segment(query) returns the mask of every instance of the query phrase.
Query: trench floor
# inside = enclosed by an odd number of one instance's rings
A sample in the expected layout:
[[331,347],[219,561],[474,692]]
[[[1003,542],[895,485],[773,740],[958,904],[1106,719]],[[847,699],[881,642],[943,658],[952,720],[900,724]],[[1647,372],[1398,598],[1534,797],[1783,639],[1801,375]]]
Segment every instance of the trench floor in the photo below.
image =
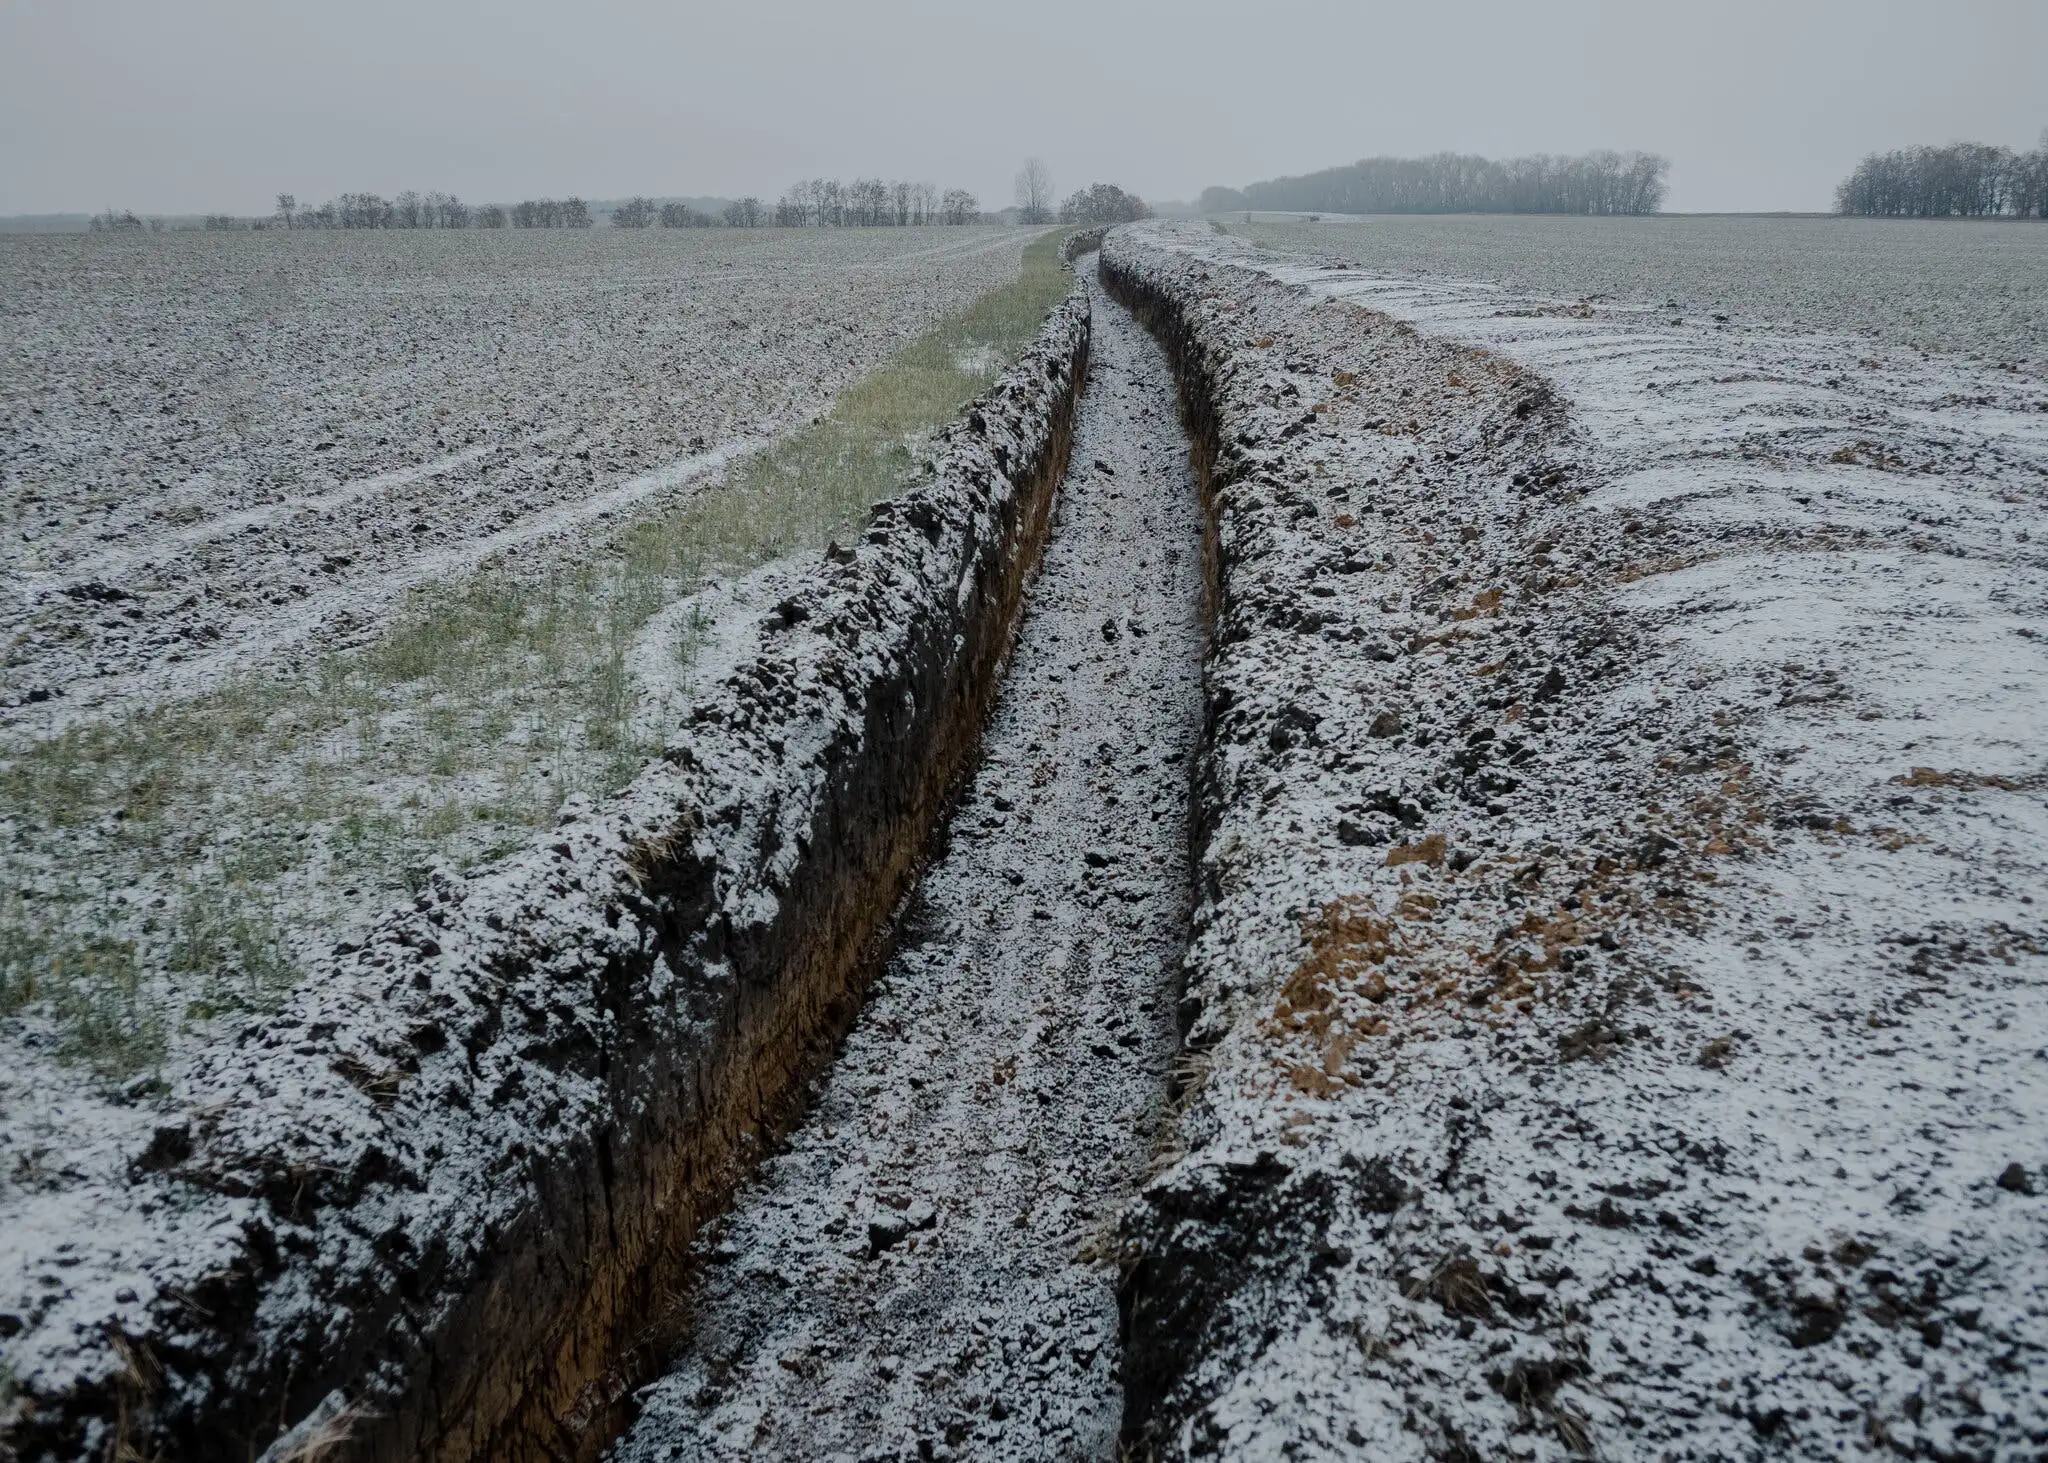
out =
[[1188,769],[1198,732],[1201,641],[1199,509],[1168,366],[1157,345],[1120,306],[1096,292],[1091,364],[1070,471],[979,767],[902,919],[899,945],[834,1063],[815,1083],[806,1118],[704,1241],[707,1259],[687,1303],[693,1326],[666,1375],[641,1393],[637,1420],[612,1453],[617,1460],[716,1459],[1113,1458],[1120,1416],[1113,1218],[1148,1170],[1175,1048],[1173,1006],[1188,911]]

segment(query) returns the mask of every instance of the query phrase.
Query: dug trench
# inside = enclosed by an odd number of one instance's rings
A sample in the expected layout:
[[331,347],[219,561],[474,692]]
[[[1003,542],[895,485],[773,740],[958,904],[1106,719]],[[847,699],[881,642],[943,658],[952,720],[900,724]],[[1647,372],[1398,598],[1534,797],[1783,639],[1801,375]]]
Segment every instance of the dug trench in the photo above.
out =
[[[160,1121],[132,1157],[133,1188],[94,1231],[60,1238],[65,1282],[9,1333],[0,1454],[33,1459],[107,1457],[591,1458],[609,1441],[680,1316],[671,1298],[697,1265],[696,1230],[789,1117],[859,1003],[864,973],[978,750],[1069,456],[1090,341],[1089,291],[1079,283],[1019,362],[932,445],[930,481],[878,507],[860,539],[832,549],[761,622],[731,676],[702,694],[663,758],[606,805],[571,807],[551,840],[486,871],[436,874],[417,900],[335,955],[276,1015],[255,1019],[159,1102]],[[1091,845],[1080,899],[1121,909],[1132,892],[1176,919],[1173,874],[1134,870]],[[1097,720],[1076,687],[1069,725],[1089,724],[1106,805],[1128,798],[1138,739]],[[1174,633],[1135,600],[1092,622],[1096,645],[1165,645]],[[1117,1067],[1162,1062],[1172,1042],[1157,1000],[1137,1057],[1109,1037]],[[1127,1113],[1117,1161],[1139,1162],[1148,1145]],[[1077,976],[1094,962],[1083,927],[1064,946]],[[1160,736],[1155,776],[1180,778]]]
[[806,1114],[703,1243],[709,1260],[679,1303],[687,1331],[666,1378],[641,1394],[639,1419],[613,1456],[638,1463],[671,1458],[1106,1458],[1114,1455],[1122,1407],[1116,1309],[1116,1216],[1145,1178],[1164,1122],[1189,887],[1188,777],[1200,730],[1203,633],[1200,507],[1167,361],[1123,308],[1096,297],[1088,382],[1057,517],[977,766],[898,925],[896,947],[832,1066],[815,1082]]

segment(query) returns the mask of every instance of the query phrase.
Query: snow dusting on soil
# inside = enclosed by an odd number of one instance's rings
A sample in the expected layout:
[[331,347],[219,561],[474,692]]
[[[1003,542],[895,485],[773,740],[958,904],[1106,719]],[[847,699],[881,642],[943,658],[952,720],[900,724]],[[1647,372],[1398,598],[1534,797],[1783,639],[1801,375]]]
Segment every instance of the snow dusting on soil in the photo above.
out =
[[750,615],[751,634],[712,637],[725,673],[668,722],[662,755],[601,806],[573,800],[548,838],[489,868],[432,871],[414,900],[332,951],[274,1011],[249,1014],[200,1051],[173,1088],[123,1092],[137,1121],[50,1148],[50,1163],[5,1190],[9,1281],[0,1434],[32,1456],[249,1456],[291,1429],[276,1458],[338,1443],[377,1457],[554,1458],[582,1432],[587,1453],[611,1434],[611,1405],[648,1375],[639,1345],[661,1313],[689,1242],[840,1021],[857,962],[902,897],[938,810],[978,740],[1070,442],[1071,410],[1090,332],[1086,295],[1077,288],[1043,320],[1016,363],[931,440],[929,478],[880,503],[761,608],[773,570],[733,588],[730,610]]
[[686,488],[748,444],[811,418],[843,387],[946,312],[1017,275],[1016,230],[797,230],[726,237],[716,231],[176,235],[133,240],[67,235],[0,237],[10,351],[0,387],[0,474],[6,482],[0,618],[0,727],[41,734],[92,707],[146,703],[278,656],[360,642],[390,610],[396,591],[543,536],[559,536]]
[[[1055,526],[983,745],[865,1002],[794,1125],[695,1246],[661,1334],[684,1338],[610,1455],[626,1463],[723,1458],[2022,1459],[2048,1451],[2048,433],[2032,314],[1987,333],[2006,365],[1919,350],[1968,343],[1973,302],[1936,290],[1927,319],[1797,334],[1718,306],[1733,278],[1702,278],[1684,310],[1429,275],[1367,225],[1223,231],[1185,222],[1117,228],[1093,266],[1092,367]],[[606,821],[573,806],[560,841],[485,879],[436,873],[335,983],[207,1057],[218,1102],[175,1119],[154,1076],[109,1094],[78,1069],[0,1093],[0,1208],[38,1225],[0,1293],[0,1343],[40,1337],[50,1393],[147,1375],[105,1328],[191,1349],[173,1404],[208,1428],[207,1381],[326,1351],[323,1327],[382,1366],[369,1396],[407,1400],[480,1293],[504,1304],[519,1265],[599,1264],[561,1236],[613,1204],[612,1122],[644,1102],[683,1134],[706,1081],[777,951],[805,949],[784,882],[873,830],[810,821],[847,745],[887,768],[895,716],[932,718],[948,676],[890,640],[889,607],[966,614],[970,581],[930,572],[966,541],[986,593],[1006,565],[983,498],[1072,383],[1049,354],[947,437],[965,475],[937,498],[884,506],[857,548],[772,565],[663,608],[621,653],[638,684],[696,718]],[[105,240],[4,240],[16,353],[1,401],[11,599],[0,724],[22,739],[370,634],[403,587],[678,496],[1017,264],[1010,233],[856,231],[794,238],[167,239],[205,258],[205,283],[165,303],[185,259]],[[623,847],[701,875],[712,919],[678,960],[654,933],[702,916],[619,865]],[[67,1190],[128,1174],[140,1199],[79,1243]],[[627,1142],[621,1184],[661,1214],[678,1175]],[[191,1308],[201,1290],[268,1306],[253,1342]],[[1867,234],[1867,274],[1812,297],[1872,300],[1892,269]],[[605,959],[640,982],[620,1005],[590,995]],[[422,1283],[447,1313],[383,1336]],[[1076,303],[1054,331],[1077,359],[1088,323]],[[546,917],[500,919],[510,889]]]
[[1326,268],[1170,224],[1111,237],[1104,267],[1178,320],[1215,411],[1223,593],[1204,790],[1217,828],[1204,853],[1189,984],[1204,1083],[1180,1126],[1188,1152],[1128,1217],[1131,1432],[1168,1456],[1566,1457],[2031,1456],[2048,1437],[2048,1047],[2048,815],[2043,747],[2048,561],[2037,543],[2048,485],[2048,420],[2009,378],[1856,346]]

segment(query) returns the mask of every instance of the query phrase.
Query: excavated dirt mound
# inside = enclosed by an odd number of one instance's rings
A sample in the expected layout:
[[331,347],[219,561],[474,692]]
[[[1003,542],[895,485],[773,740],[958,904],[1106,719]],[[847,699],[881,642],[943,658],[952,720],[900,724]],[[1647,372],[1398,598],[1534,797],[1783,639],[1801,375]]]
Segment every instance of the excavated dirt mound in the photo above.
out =
[[[1150,1457],[1831,1457],[1872,1447],[1930,1457],[2030,1456],[2048,1437],[2041,1369],[2048,1311],[2043,883],[2048,850],[2039,731],[2048,571],[2029,536],[2043,501],[2048,442],[2006,390],[1894,361],[1859,386],[1842,349],[1473,292],[1447,304],[1177,225],[1113,233],[1102,277],[1166,339],[1207,454],[1219,603],[1197,794],[1202,833],[1187,1004],[1191,1069],[1175,1160],[1125,1219],[1126,1441]],[[1392,301],[1442,325],[1425,332],[1355,300]]]

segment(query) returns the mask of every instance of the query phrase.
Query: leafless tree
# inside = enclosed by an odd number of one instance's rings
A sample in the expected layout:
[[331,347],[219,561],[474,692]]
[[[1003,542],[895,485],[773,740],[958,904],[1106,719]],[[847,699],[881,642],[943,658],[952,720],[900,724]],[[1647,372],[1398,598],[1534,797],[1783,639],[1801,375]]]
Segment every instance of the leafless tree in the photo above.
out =
[[203,226],[206,231],[212,232],[236,230],[239,226],[238,222],[233,216],[222,214],[209,214],[204,217]]
[[1052,219],[1053,187],[1051,176],[1043,161],[1033,156],[1027,160],[1015,178],[1015,199],[1021,224],[1044,224]]
[[613,227],[624,228],[647,228],[656,221],[658,210],[653,201],[645,197],[636,196],[622,201],[614,206],[610,215],[610,222]]
[[1866,156],[1836,190],[1836,211],[1845,214],[1907,216],[1989,216],[2048,217],[2048,132],[2044,132],[2040,149],[2031,155],[1984,144],[1958,143],[1943,147],[1917,147]]
[[893,222],[893,211],[889,186],[879,178],[856,179],[848,190],[849,222],[858,227],[887,226]]
[[391,227],[393,210],[391,204],[380,196],[372,193],[344,193],[328,208],[338,227],[347,230],[381,229]]
[[[588,225],[587,211],[580,200],[561,201],[549,198],[525,200],[513,206],[509,213],[512,226],[516,228],[557,228]],[[583,225],[570,225],[570,202],[583,215]]]
[[481,229],[504,229],[507,225],[506,211],[501,207],[494,205],[486,205],[475,208],[471,216],[474,226]]
[[980,210],[978,201],[972,193],[958,188],[947,190],[942,197],[939,208],[940,222],[949,225],[964,225],[978,221]]
[[2022,157],[2016,188],[2014,211],[2021,216],[2048,220],[2048,128],[2044,128],[2035,151]]
[[772,210],[757,199],[744,199],[727,210],[726,223],[740,226],[735,220],[750,217],[752,227],[771,222],[778,227],[899,227],[925,224],[974,222],[980,215],[974,195],[955,189],[942,194],[933,184],[904,181],[892,182],[870,177],[843,183],[836,179],[816,178],[793,183]]
[[746,196],[731,203],[724,212],[725,222],[729,227],[752,228],[759,227],[767,222],[767,213],[764,205],[758,197]]
[[288,231],[295,226],[295,216],[297,212],[297,204],[295,195],[288,193],[279,193],[276,197],[276,216]]

